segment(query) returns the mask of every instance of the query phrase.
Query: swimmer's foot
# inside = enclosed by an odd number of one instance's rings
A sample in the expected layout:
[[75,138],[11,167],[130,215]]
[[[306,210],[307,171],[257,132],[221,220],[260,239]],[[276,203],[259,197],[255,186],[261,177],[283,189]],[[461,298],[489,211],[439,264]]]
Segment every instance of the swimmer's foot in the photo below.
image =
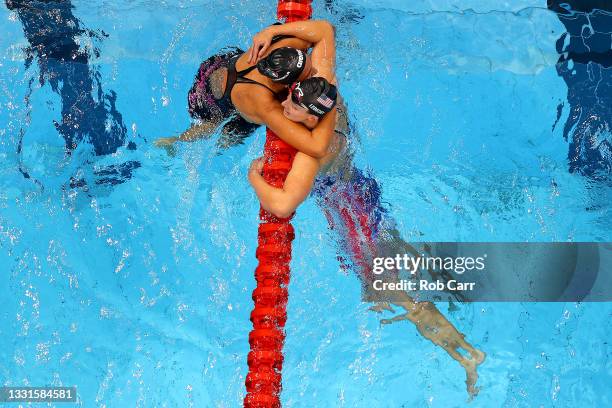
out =
[[386,310],[387,311],[389,311],[393,313],[396,312],[390,306],[388,302],[380,302],[375,305],[369,308],[368,310],[373,311],[377,313],[381,313]]
[[466,371],[466,386],[469,397],[468,396],[468,401],[470,401],[480,392],[480,387],[476,387],[475,385],[477,381],[478,377],[475,362],[472,360],[466,360],[466,363],[461,364]]
[[478,395],[481,387],[476,387],[476,383],[478,379],[477,367],[486,359],[486,354],[478,350],[474,350],[471,354],[472,358],[464,358],[460,363],[466,371],[466,386],[469,397],[468,396],[468,401],[471,401],[474,397]]

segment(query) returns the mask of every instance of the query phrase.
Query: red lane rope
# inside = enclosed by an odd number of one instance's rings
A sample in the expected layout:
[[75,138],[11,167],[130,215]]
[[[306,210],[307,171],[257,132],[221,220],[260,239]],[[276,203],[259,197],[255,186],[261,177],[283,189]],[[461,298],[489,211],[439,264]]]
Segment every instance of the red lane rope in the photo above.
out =
[[[254,308],[250,317],[253,327],[249,335],[250,350],[247,361],[249,370],[245,383],[247,392],[244,402],[244,408],[275,408],[281,406],[279,397],[282,387],[282,371],[283,357],[282,350],[285,336],[284,329],[288,296],[287,287],[290,277],[291,243],[294,237],[294,231],[290,221],[292,217],[281,219],[274,216],[261,208],[258,235],[258,247],[256,253],[259,264],[255,271],[256,287],[253,292]],[[264,156],[263,177],[273,187],[282,187],[297,151],[277,137],[273,132],[267,129]],[[311,0],[278,0],[277,19],[284,19],[288,22],[308,19],[312,16]]]

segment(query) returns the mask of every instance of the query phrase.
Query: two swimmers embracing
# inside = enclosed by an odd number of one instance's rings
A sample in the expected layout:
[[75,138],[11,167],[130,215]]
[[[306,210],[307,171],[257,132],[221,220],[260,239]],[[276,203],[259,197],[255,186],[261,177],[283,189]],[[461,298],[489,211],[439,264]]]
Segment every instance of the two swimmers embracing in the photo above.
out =
[[[247,175],[264,209],[281,218],[289,217],[313,189],[332,229],[344,231],[340,240],[356,265],[357,273],[364,286],[369,282],[368,265],[373,258],[415,249],[401,239],[399,232],[385,217],[377,181],[352,165],[352,139],[345,106],[337,91],[335,73],[335,34],[333,26],[327,21],[309,21],[271,25],[256,35],[247,53],[235,48],[208,59],[201,64],[188,96],[189,112],[196,122],[178,137],[157,139],[156,145],[169,148],[177,141],[191,141],[211,135],[221,128],[218,146],[227,147],[239,143],[260,125],[265,125],[281,139],[298,150],[289,173],[281,189],[268,184],[261,175],[263,163],[261,158],[254,160]],[[412,322],[423,336],[442,348],[465,369],[467,390],[471,397],[477,394],[477,366],[484,361],[485,355],[465,341],[464,337],[439,311],[432,302],[417,302],[405,292],[381,295],[381,299],[394,299],[371,308],[376,312],[393,311],[389,303],[402,308],[406,312],[380,322],[387,323],[404,320]],[[462,355],[457,349],[465,349],[470,357]],[[312,47],[310,55],[305,51]]]
[[[166,147],[177,141],[190,141],[211,135],[221,126],[220,144],[225,147],[239,142],[250,134],[260,125],[265,125],[287,143],[303,153],[319,158],[325,155],[335,124],[335,108],[312,129],[292,121],[285,116],[281,101],[285,99],[290,85],[316,75],[330,82],[334,82],[335,47],[333,26],[326,21],[307,21],[271,26],[256,36],[258,48],[253,47],[247,54],[236,48],[211,57],[201,64],[194,84],[188,94],[189,113],[196,122],[178,137],[163,138],[156,141],[156,145]],[[312,47],[310,56],[305,51]]]

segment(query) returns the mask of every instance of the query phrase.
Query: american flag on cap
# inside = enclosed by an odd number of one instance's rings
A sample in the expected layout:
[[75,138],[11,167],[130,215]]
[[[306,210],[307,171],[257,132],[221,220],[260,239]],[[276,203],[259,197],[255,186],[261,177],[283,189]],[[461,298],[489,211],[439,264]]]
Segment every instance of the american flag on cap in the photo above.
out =
[[334,103],[334,101],[326,95],[324,94],[323,94],[319,96],[316,101],[322,105],[329,109],[331,109]]

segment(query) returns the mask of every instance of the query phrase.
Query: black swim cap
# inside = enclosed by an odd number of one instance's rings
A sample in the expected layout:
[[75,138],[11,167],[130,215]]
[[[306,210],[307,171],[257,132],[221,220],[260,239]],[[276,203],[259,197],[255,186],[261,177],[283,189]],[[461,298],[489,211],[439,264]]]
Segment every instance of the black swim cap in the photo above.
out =
[[283,47],[274,50],[267,56],[257,63],[257,68],[260,73],[272,79],[272,81],[284,84],[289,85],[296,81],[303,71],[306,63],[306,54],[304,51],[290,47]]
[[291,98],[293,102],[308,110],[312,114],[320,118],[333,109],[336,103],[337,97],[337,87],[329,83],[325,78],[319,77],[312,77],[303,81],[295,83],[291,88]]

